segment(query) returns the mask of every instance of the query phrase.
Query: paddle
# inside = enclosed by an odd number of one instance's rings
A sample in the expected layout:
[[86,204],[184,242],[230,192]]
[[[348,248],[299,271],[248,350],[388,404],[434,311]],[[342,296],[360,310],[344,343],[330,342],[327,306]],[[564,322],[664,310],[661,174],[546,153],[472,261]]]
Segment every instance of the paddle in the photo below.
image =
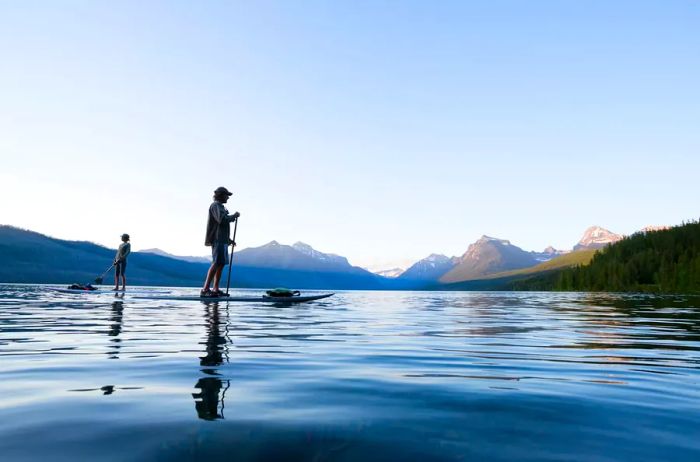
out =
[[103,283],[103,279],[106,274],[114,267],[115,263],[114,261],[102,274],[102,275],[96,278],[95,278],[94,282],[99,285],[100,285]]
[[229,266],[227,282],[226,293],[228,296],[229,292],[230,280],[231,276],[232,258],[235,247],[236,236],[238,219],[237,217],[234,221],[234,230],[233,234],[232,245],[229,261]]

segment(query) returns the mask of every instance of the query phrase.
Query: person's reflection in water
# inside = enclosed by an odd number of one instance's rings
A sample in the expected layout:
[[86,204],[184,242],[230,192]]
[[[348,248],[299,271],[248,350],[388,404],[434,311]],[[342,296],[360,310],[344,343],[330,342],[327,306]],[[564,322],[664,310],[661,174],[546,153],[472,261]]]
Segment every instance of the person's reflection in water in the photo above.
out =
[[[109,330],[107,332],[108,336],[112,337],[110,340],[110,346],[107,352],[109,359],[119,359],[119,354],[121,346],[121,340],[119,337],[122,331],[123,315],[123,301],[121,300],[115,300],[111,305],[111,313]],[[117,298],[123,298],[123,293],[121,296]]]
[[223,419],[224,401],[224,396],[229,384],[226,380],[226,389],[222,380],[218,376],[217,367],[229,361],[224,356],[227,340],[220,330],[219,303],[205,303],[205,312],[207,327],[207,335],[205,343],[205,356],[200,358],[201,371],[209,376],[199,379],[195,386],[201,392],[191,394],[195,400],[195,408],[200,419],[209,420]]

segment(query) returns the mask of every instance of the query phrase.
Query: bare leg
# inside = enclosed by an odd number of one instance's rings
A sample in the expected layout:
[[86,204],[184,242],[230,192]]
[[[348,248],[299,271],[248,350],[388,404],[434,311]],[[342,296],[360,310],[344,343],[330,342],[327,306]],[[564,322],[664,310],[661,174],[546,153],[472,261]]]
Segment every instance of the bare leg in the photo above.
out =
[[224,266],[222,265],[218,265],[216,269],[214,281],[214,286],[213,290],[217,291],[219,290],[220,280],[221,279]]
[[208,290],[214,277],[216,272],[217,266],[215,263],[212,263],[207,273],[206,279],[203,287],[202,290]]
[[114,279],[115,285],[114,290],[118,290],[119,284],[119,275],[118,271],[115,271],[115,274]]
[[125,290],[126,288],[126,279],[125,275],[122,275],[122,290]]

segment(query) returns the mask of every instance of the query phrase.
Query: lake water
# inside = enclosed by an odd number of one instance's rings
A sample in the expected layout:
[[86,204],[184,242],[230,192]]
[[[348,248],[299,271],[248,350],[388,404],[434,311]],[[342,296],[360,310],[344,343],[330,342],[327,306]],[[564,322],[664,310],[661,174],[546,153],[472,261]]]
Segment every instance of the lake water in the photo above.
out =
[[[55,294],[40,286],[0,286],[0,459],[4,461],[46,460],[57,461],[301,460],[318,461],[580,460],[601,461],[700,461],[700,302],[694,298],[618,295],[546,293],[342,292],[327,300],[293,306],[272,306],[256,303],[217,303],[154,301],[109,295]],[[171,289],[175,293],[191,293],[195,290]]]

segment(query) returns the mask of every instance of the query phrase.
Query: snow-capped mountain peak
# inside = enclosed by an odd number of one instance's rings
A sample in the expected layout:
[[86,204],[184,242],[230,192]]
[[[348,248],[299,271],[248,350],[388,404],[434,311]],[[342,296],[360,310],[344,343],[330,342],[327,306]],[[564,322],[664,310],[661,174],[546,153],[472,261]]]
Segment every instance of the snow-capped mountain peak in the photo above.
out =
[[374,273],[380,276],[386,277],[389,278],[396,278],[400,276],[405,270],[401,268],[397,267],[398,268],[386,269],[387,270],[374,271]]
[[574,250],[586,249],[601,248],[608,244],[616,242],[622,239],[623,235],[616,234],[606,229],[599,226],[591,226],[585,231],[583,236],[576,246],[574,246]]
[[559,250],[550,245],[550,246],[546,247],[542,252],[530,252],[535,258],[538,262],[543,262],[548,261],[558,256],[569,252],[567,251]]
[[292,247],[301,252],[305,254],[310,255],[314,253],[319,253],[309,245],[303,242],[299,241],[292,245]]
[[449,260],[450,258],[444,255],[440,254],[432,254],[422,260],[423,262],[436,263],[443,263]]
[[451,258],[440,254],[432,254],[427,257],[419,261],[414,264],[399,276],[403,279],[426,280],[435,280],[450,269],[456,264],[456,257]]
[[487,236],[488,235],[483,235],[480,239],[475,242],[475,244],[482,244],[487,242],[491,242],[498,243],[502,245],[511,245],[510,241],[493,237]]

